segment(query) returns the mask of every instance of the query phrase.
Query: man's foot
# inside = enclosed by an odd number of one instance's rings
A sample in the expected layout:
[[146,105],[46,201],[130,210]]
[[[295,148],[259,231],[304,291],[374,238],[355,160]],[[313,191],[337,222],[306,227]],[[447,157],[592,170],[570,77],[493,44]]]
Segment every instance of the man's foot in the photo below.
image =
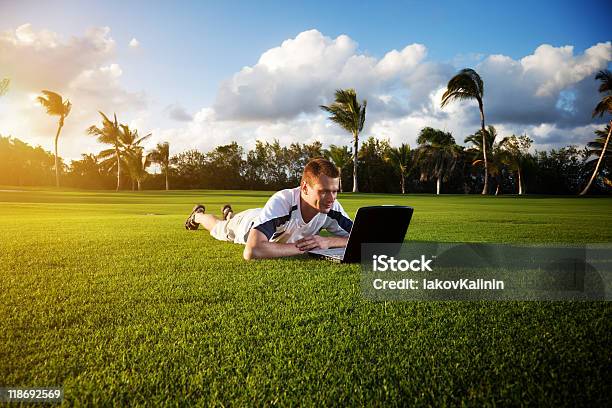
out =
[[222,209],[223,219],[226,220],[231,219],[233,216],[233,210],[231,206],[232,205],[226,204]]
[[195,205],[190,215],[187,219],[185,223],[185,228],[188,230],[197,230],[199,226],[199,223],[195,222],[195,215],[199,213],[205,213],[205,206],[201,205],[202,204],[198,204],[196,205]]

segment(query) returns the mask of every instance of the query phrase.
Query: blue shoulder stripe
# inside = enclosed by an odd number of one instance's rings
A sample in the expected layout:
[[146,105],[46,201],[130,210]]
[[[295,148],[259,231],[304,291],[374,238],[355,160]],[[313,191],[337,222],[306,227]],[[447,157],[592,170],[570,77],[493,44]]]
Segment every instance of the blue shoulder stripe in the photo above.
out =
[[340,227],[347,232],[350,233],[351,229],[352,229],[353,223],[350,219],[344,216],[341,212],[333,210],[330,210],[327,216],[337,221]]
[[297,205],[294,205],[290,210],[288,214],[283,216],[274,218],[267,221],[255,227],[254,228],[262,232],[267,238],[269,240],[271,239],[276,231],[276,228],[288,222],[290,218],[293,211],[297,210]]

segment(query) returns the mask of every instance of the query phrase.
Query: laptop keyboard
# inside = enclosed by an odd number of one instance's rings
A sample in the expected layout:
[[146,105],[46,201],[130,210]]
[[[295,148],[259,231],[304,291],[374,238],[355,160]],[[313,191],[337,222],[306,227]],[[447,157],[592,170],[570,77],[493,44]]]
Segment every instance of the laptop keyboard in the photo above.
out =
[[345,251],[345,248],[331,248],[327,249],[324,249],[311,251],[312,253],[329,256],[343,256]]

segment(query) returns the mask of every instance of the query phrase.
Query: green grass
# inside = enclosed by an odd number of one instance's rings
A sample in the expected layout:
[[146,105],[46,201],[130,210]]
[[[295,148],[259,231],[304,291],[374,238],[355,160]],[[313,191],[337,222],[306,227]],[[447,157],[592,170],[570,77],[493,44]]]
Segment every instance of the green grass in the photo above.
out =
[[[612,307],[607,302],[370,302],[361,295],[359,265],[338,265],[306,258],[244,262],[241,246],[215,241],[205,231],[185,232],[183,222],[194,203],[201,202],[218,214],[223,203],[231,202],[236,210],[263,205],[270,193],[231,191],[120,192],[30,191],[0,193],[0,386],[64,386],[65,403],[106,405],[199,403],[205,405],[327,405],[331,404],[404,405],[602,405],[611,400]],[[353,216],[359,206],[388,203],[413,205],[415,210],[407,240],[418,240],[521,243],[579,243],[612,242],[612,198],[351,195],[339,197],[346,211]]]

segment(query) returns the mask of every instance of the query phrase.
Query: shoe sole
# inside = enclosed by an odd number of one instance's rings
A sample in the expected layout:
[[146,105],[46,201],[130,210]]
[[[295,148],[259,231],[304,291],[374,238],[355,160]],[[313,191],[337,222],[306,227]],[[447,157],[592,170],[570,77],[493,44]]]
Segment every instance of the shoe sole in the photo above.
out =
[[[225,220],[229,219],[227,217],[229,213],[233,213],[233,209],[232,209],[231,205],[227,204],[222,208],[222,213],[224,221]],[[226,209],[228,209],[227,213],[226,210]]]
[[187,219],[185,223],[185,229],[190,230],[197,230],[200,224],[192,220],[193,217],[196,212],[201,208],[203,213],[205,212],[205,206],[198,204],[197,204],[193,207],[192,211]]

